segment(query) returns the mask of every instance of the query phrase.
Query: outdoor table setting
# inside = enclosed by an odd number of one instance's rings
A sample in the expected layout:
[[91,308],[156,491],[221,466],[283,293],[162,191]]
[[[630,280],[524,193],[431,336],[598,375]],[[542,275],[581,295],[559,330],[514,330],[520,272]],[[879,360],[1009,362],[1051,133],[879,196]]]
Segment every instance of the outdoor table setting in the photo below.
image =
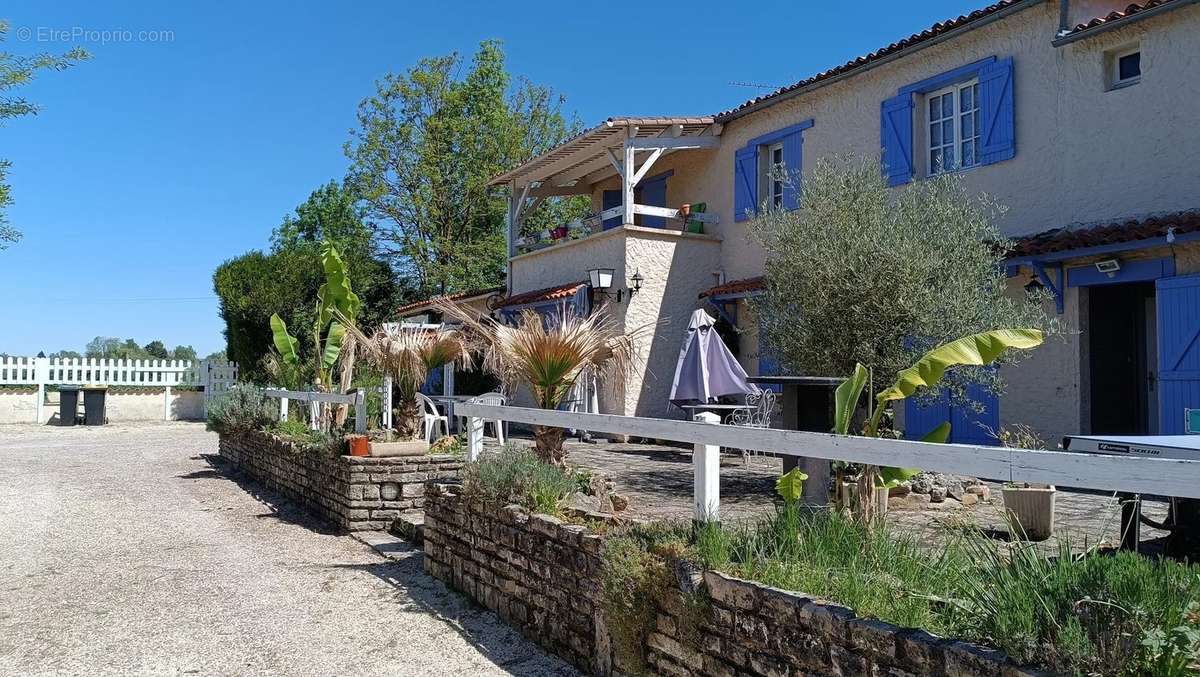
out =
[[455,404],[465,402],[473,396],[465,395],[429,395],[427,397],[440,407],[444,409],[444,413],[447,417],[453,430],[457,431],[462,429],[461,423],[454,414],[454,410]]

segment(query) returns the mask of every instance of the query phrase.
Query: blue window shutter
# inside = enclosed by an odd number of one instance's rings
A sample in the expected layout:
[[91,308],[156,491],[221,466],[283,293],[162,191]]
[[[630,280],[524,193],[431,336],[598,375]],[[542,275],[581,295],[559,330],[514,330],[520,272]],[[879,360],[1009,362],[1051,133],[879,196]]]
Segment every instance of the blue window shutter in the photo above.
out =
[[1015,137],[1013,81],[1013,61],[1011,56],[983,67],[979,72],[981,123],[981,140],[980,163],[985,165],[1013,158],[1015,154]]
[[[666,207],[667,184],[666,177],[660,179],[643,183],[639,188],[641,196],[636,203],[658,207]],[[642,214],[642,226],[661,228],[665,227],[666,223],[665,217]]]
[[[602,211],[622,205],[621,190],[605,190],[602,194]],[[602,221],[603,230],[607,230],[615,227],[621,225],[622,216],[616,216]]]
[[902,185],[910,181],[913,176],[913,96],[907,93],[883,101],[881,105],[881,138],[882,160],[885,176],[890,186]]
[[1184,409],[1200,409],[1200,275],[1184,275],[1156,280],[1156,292],[1158,335],[1159,434],[1167,435],[1185,434]]
[[800,185],[801,177],[803,136],[799,131],[785,136],[782,142],[783,159],[788,179],[783,188],[783,207],[790,210],[798,208],[800,200]]
[[736,150],[735,156],[734,179],[734,221],[745,221],[757,210],[757,181],[758,177],[757,166],[757,145]]

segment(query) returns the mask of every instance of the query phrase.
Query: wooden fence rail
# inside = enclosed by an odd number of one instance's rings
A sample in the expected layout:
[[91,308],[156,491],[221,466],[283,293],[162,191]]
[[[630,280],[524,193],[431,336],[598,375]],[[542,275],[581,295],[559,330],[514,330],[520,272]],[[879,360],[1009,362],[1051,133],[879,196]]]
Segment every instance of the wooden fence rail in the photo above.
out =
[[349,404],[354,406],[355,414],[355,432],[362,434],[367,433],[367,415],[364,390],[359,390],[345,394],[304,391],[292,391],[277,389],[265,389],[264,395],[280,399],[280,421],[287,421],[289,401],[293,399],[310,403],[310,428],[314,430],[319,429],[320,403],[339,404]]
[[689,421],[556,411],[466,402],[456,405],[457,414],[468,417],[468,459],[476,459],[482,447],[482,419],[487,419],[627,435],[695,444],[693,463],[696,480],[694,502],[698,519],[718,515],[719,493],[717,454],[721,446],[789,456],[799,456],[886,466],[907,467],[1007,481],[1042,483],[1089,489],[1194,498],[1200,498],[1200,461],[1120,456],[1059,451],[1017,449],[836,435],[832,434],[717,424],[715,414],[700,414],[697,421]]

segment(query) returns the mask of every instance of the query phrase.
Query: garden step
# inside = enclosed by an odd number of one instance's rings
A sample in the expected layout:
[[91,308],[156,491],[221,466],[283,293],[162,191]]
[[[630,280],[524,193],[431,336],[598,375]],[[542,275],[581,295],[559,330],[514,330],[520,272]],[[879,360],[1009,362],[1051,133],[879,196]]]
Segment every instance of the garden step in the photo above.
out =
[[414,545],[420,545],[423,543],[424,521],[424,512],[410,512],[402,514],[393,520],[389,529],[390,533],[407,541]]

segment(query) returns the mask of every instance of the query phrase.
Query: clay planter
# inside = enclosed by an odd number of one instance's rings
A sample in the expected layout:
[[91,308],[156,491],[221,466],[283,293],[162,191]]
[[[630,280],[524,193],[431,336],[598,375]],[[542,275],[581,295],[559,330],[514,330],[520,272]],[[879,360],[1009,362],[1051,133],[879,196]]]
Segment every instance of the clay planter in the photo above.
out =
[[1006,486],[1002,490],[1005,509],[1029,541],[1044,541],[1052,535],[1054,518],[1056,489],[1053,485],[1027,486]]
[[370,443],[368,438],[364,435],[348,435],[346,440],[349,450],[349,455],[354,456],[365,457],[369,455],[370,451]]
[[429,444],[423,440],[411,440],[409,441],[385,442],[375,442],[370,444],[370,456],[377,457],[420,456],[429,455]]

